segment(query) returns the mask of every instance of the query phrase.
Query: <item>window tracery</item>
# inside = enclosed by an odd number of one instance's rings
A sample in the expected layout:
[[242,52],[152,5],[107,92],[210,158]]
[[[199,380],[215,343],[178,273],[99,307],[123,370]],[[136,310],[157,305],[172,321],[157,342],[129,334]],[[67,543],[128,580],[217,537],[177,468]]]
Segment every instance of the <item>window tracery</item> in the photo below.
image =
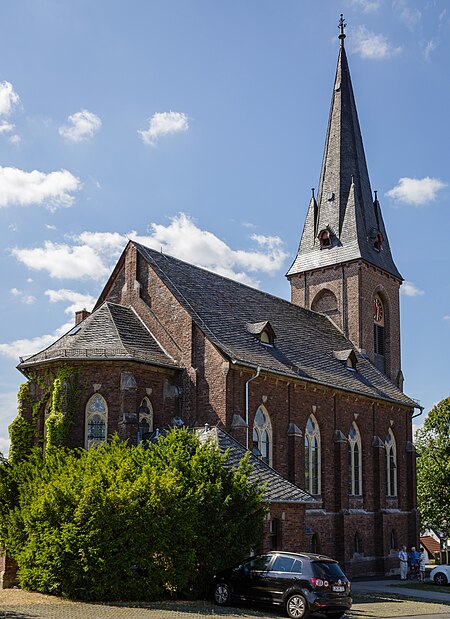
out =
[[256,412],[253,427],[253,450],[258,453],[263,461],[272,467],[272,429],[269,415],[265,407],[260,406]]
[[311,415],[306,423],[304,444],[305,452],[305,488],[310,494],[317,495],[321,493],[321,447],[319,426],[315,417]]
[[86,406],[85,421],[86,432],[85,435],[85,448],[89,449],[107,441],[107,426],[108,410],[106,400],[100,394],[96,393],[89,400]]

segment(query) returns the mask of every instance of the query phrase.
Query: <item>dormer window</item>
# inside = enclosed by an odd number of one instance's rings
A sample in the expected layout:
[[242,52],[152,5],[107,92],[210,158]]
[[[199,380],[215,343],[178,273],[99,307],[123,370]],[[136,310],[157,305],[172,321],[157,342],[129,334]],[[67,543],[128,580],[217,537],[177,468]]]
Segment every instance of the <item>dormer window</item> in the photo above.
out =
[[258,338],[260,343],[266,346],[274,346],[275,334],[274,330],[271,325],[269,321],[262,321],[264,322],[252,323],[247,324],[247,330],[251,333]]
[[383,239],[383,237],[381,233],[378,233],[375,238],[373,246],[375,250],[375,251],[380,252],[381,250]]
[[261,332],[260,337],[260,343],[268,345],[273,346],[273,341],[271,341],[270,334],[265,330]]
[[382,244],[384,240],[382,233],[376,228],[372,228],[369,235],[368,239],[372,244],[373,247],[375,251],[380,252],[382,248]]
[[338,360],[344,363],[347,369],[353,372],[357,370],[357,357],[353,349],[338,351],[333,351],[333,356]]
[[327,229],[323,229],[325,230],[320,231],[318,235],[319,242],[320,244],[320,249],[324,249],[331,248],[332,244],[332,240],[330,231]]

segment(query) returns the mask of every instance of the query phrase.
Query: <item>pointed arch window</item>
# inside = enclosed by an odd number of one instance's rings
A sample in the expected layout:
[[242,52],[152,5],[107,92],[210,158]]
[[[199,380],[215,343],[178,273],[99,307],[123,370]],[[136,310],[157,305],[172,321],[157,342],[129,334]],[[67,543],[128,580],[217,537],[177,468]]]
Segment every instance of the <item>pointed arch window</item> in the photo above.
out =
[[358,532],[355,532],[354,539],[354,552],[357,554],[362,554],[363,550],[362,540]]
[[375,251],[380,252],[382,247],[383,239],[382,233],[378,232],[375,237],[373,245]]
[[318,537],[316,533],[313,533],[312,537],[311,535],[311,553],[315,554],[319,554],[319,542]]
[[348,435],[348,445],[349,467],[348,473],[349,489],[349,494],[352,495],[358,496],[362,494],[362,453],[360,433],[356,423],[352,423]]
[[259,455],[264,462],[272,467],[272,429],[269,415],[264,406],[260,406],[257,410],[255,415],[253,427],[253,452]]
[[89,400],[86,406],[85,415],[85,425],[86,429],[85,434],[85,448],[90,450],[90,448],[106,442],[107,438],[107,430],[108,410],[106,400],[99,394],[94,394]]
[[397,550],[398,548],[397,544],[396,533],[394,529],[392,529],[390,535],[390,550]]
[[319,426],[315,417],[311,415],[306,423],[304,444],[305,452],[305,490],[314,495],[319,495],[321,491],[321,446]]
[[148,397],[144,397],[139,408],[139,418],[138,441],[139,444],[142,440],[146,440],[153,431],[153,408],[151,402]]
[[332,244],[332,240],[331,233],[328,229],[325,229],[320,231],[318,235],[318,239],[320,244],[320,249],[326,249],[331,248]]
[[382,371],[385,372],[385,312],[384,305],[379,295],[375,295],[373,303],[373,314],[374,336],[374,350],[376,366]]
[[387,482],[387,496],[397,496],[397,466],[396,443],[394,435],[390,428],[385,440],[386,458]]

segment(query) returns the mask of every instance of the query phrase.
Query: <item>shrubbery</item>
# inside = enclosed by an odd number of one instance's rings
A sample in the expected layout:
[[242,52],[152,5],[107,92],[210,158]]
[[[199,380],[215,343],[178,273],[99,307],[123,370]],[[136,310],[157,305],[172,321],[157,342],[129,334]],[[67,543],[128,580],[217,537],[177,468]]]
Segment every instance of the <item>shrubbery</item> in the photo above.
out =
[[1,534],[8,550],[19,565],[19,583],[26,589],[88,600],[153,600],[172,594],[195,596],[205,593],[213,573],[239,560],[261,541],[264,510],[261,489],[247,481],[250,468],[246,458],[235,472],[224,466],[225,458],[211,442],[201,445],[197,437],[188,431],[175,429],[149,448],[127,446],[117,440],[89,451],[50,448],[44,457],[36,450],[28,460],[12,466],[4,461],[0,467],[0,490],[9,507],[3,507]]

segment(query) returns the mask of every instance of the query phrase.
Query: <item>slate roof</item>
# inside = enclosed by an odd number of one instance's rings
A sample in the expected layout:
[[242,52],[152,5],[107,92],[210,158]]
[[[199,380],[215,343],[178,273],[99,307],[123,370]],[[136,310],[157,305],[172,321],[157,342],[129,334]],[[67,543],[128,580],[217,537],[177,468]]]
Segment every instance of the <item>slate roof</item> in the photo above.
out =
[[162,349],[138,317],[132,308],[125,307],[105,301],[101,306],[78,325],[73,328],[45,350],[21,361],[19,368],[25,368],[51,360],[64,358],[68,360],[93,359],[112,360],[123,359],[140,361],[170,367],[176,367],[175,362]]
[[[245,365],[290,377],[317,383],[378,399],[386,400],[414,407],[419,406],[404,394],[366,358],[360,354],[327,316],[310,311],[279,298],[132,242],[140,253],[191,316],[193,320],[211,341],[234,363]],[[259,337],[249,332],[247,325],[269,321],[276,337],[274,346],[261,344]],[[357,363],[356,371],[349,371],[344,361],[336,358],[336,352],[346,351],[347,357],[350,349],[354,350]]]
[[[317,503],[316,499],[311,495],[290,482],[260,459],[252,454],[250,454],[250,462],[253,468],[249,478],[253,484],[258,481],[266,485],[264,496],[265,501],[273,503]],[[248,450],[221,428],[216,426],[208,429],[198,429],[197,433],[201,441],[210,440],[214,441],[218,446],[221,452],[224,453],[229,449],[229,454],[226,463],[228,467],[236,468]]]
[[[345,49],[341,38],[341,42],[332,99],[317,200],[312,197],[296,258],[286,276],[361,258],[402,280],[402,278],[393,261],[378,199],[373,199],[350,74]],[[321,249],[317,235],[326,228],[331,232],[332,247]],[[382,234],[383,240],[380,251],[374,250],[374,242],[377,232]]]

